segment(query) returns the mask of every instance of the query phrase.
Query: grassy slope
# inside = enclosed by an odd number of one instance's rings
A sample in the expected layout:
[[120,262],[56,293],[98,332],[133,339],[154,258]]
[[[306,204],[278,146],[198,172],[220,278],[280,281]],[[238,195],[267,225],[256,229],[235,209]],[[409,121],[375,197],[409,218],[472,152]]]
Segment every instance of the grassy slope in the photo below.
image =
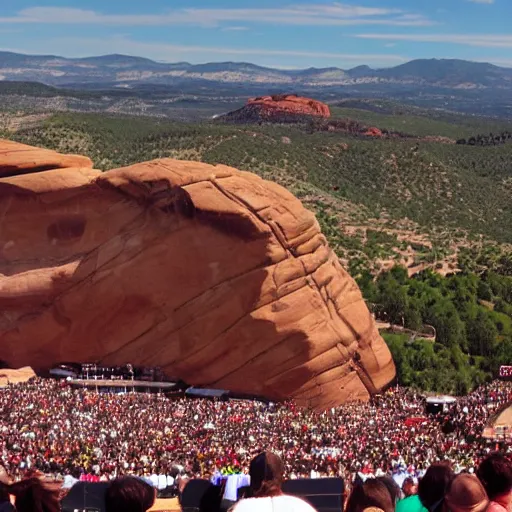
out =
[[469,127],[455,125],[444,121],[416,115],[408,115],[378,113],[360,109],[334,107],[330,109],[334,118],[347,118],[356,119],[364,124],[407,134],[420,137],[429,136],[440,136],[454,138],[468,137],[473,135],[473,130]]

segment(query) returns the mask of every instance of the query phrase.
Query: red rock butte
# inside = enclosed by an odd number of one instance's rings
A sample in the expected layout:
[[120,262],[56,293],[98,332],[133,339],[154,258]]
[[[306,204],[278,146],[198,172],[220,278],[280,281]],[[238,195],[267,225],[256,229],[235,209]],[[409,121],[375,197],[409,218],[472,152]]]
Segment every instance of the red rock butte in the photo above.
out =
[[278,117],[284,114],[288,115],[293,114],[300,116],[312,116],[329,118],[331,114],[328,105],[313,99],[302,97],[295,95],[274,95],[255,98],[249,100],[246,106],[256,106],[260,108],[262,117]]
[[375,137],[379,138],[383,136],[383,135],[382,131],[378,128],[374,127],[369,127],[364,134],[366,136],[371,137]]
[[159,366],[172,378],[179,378],[192,385],[218,388],[280,400],[293,398],[301,405],[322,410],[352,400],[363,400],[387,386],[395,376],[395,366],[357,287],[328,246],[315,218],[294,196],[276,184],[226,166],[163,159],[105,172],[93,170],[91,160],[0,140],[0,358],[13,367],[29,366],[42,371],[61,361],[94,362],[111,365]]

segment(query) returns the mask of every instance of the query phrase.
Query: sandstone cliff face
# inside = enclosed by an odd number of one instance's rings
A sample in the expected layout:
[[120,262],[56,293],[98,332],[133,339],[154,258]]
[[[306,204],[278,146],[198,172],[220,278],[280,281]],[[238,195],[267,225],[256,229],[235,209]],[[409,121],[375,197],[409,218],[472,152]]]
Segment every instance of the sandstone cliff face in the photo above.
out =
[[17,369],[0,369],[0,388],[6,387],[9,385],[15,384],[24,383],[36,377],[36,375],[33,370],[33,369],[29,367]]
[[41,370],[62,361],[161,366],[170,377],[180,378],[190,384],[215,387],[278,399],[294,398],[302,405],[323,409],[354,399],[365,399],[391,382],[395,373],[393,362],[356,285],[329,248],[315,218],[297,199],[278,185],[228,167],[164,159],[104,173],[93,170],[89,160],[0,141],[0,166],[8,158],[10,173],[0,181],[0,358],[14,367],[29,365]]

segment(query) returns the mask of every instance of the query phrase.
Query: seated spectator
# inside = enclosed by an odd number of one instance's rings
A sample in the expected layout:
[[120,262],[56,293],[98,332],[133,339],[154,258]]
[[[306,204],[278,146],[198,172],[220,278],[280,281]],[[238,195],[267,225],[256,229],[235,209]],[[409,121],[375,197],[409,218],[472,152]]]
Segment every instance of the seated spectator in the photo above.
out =
[[282,460],[276,455],[270,452],[263,452],[257,456],[251,461],[250,466],[251,490],[254,497],[242,500],[235,505],[232,510],[236,512],[315,512],[315,509],[306,502],[294,496],[284,495],[281,488],[283,480],[284,466]]
[[10,484],[0,483],[0,491],[5,495],[12,495],[15,499],[15,508],[17,512],[60,512],[59,491],[47,485],[40,478],[32,477]]
[[505,456],[500,453],[493,453],[483,460],[477,471],[477,475],[484,487],[491,502],[489,508],[489,512],[503,512],[510,511],[512,506],[512,463]]
[[362,512],[370,508],[379,509],[384,512],[394,512],[395,508],[394,500],[386,484],[379,479],[369,479],[361,484],[355,485],[348,500],[346,508],[346,512]]
[[409,477],[410,478],[406,478],[402,486],[402,490],[405,497],[397,503],[396,508],[396,512],[427,512],[426,508],[423,505],[417,493],[417,485],[415,484],[413,479]]
[[138,478],[134,477],[124,477],[113,480],[107,489],[105,496],[105,507],[106,512],[145,512],[151,508],[155,502],[156,490],[150,485]]
[[479,479],[475,475],[467,474],[458,474],[453,480],[445,497],[445,505],[447,510],[451,512],[485,512],[489,505],[489,500],[485,490]]
[[436,463],[429,468],[419,483],[418,490],[418,496],[423,506],[430,512],[441,511],[445,496],[454,477],[454,473],[448,463]]

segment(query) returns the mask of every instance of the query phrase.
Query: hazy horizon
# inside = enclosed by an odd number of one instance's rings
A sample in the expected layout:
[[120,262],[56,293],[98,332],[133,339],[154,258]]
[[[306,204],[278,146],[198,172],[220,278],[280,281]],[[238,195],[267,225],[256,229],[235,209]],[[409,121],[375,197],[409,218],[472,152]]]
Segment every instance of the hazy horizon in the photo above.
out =
[[0,11],[0,50],[29,54],[45,54],[73,57],[110,54],[136,55],[158,61],[199,63],[225,61],[244,61],[267,67],[296,69],[334,67],[345,69],[366,65],[374,68],[395,66],[411,60],[426,58],[449,58],[491,63],[511,67],[512,32],[507,22],[512,14],[512,3],[502,0],[434,0],[414,7],[406,0],[362,0],[352,3],[329,2],[314,0],[303,2],[259,0],[245,0],[242,7],[238,0],[176,0],[170,9],[166,0],[154,0],[150,6],[133,0],[104,2],[97,0],[6,0]]

